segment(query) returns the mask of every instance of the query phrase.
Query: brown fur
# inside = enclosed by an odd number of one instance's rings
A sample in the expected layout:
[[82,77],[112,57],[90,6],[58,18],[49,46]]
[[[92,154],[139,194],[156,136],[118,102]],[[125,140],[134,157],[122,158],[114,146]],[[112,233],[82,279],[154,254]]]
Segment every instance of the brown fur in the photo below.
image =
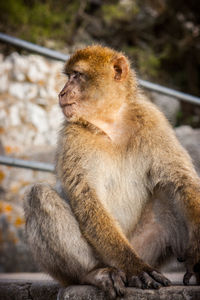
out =
[[[169,283],[164,277],[153,269],[149,264],[156,265],[169,251],[178,256],[184,256],[188,271],[185,277],[185,283],[189,283],[190,275],[194,273],[192,267],[200,261],[200,183],[189,156],[176,139],[175,135],[168,122],[160,111],[143,96],[137,85],[135,74],[130,69],[130,64],[125,56],[113,50],[99,46],[93,46],[76,52],[65,65],[65,72],[70,77],[59,97],[60,105],[66,118],[63,124],[58,143],[56,168],[60,195],[48,186],[36,185],[28,195],[25,204],[27,234],[34,253],[48,272],[63,283],[79,280],[85,276],[85,282],[93,284],[109,292],[105,285],[113,285],[109,297],[122,293],[122,270],[127,278],[127,284],[139,287],[158,287]],[[105,270],[105,266],[112,267]],[[76,239],[77,246],[73,243]]]

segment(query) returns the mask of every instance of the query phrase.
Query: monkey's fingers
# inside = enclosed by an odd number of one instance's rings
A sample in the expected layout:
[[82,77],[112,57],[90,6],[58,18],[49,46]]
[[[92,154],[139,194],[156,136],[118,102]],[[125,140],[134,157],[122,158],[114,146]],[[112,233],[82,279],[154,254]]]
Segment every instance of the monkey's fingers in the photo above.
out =
[[131,287],[142,288],[142,282],[139,278],[138,276],[133,276],[129,279],[128,284],[128,286]]
[[115,289],[117,295],[121,297],[122,296],[125,294],[125,289],[126,277],[124,272],[118,270],[113,268],[111,271],[110,275],[113,282],[113,285]]
[[118,296],[123,296],[125,292],[125,286],[126,278],[125,274],[121,271],[115,268],[111,267],[106,267],[104,268],[100,268],[93,270],[86,275],[85,278],[83,278],[81,283],[86,284],[90,284],[95,286],[104,291],[104,292],[108,299],[114,299]]
[[163,275],[157,271],[153,270],[155,271],[153,271],[149,273],[151,277],[163,286],[169,286],[171,285],[171,281]]
[[159,289],[162,285],[162,284],[158,282],[147,273],[145,272],[143,272],[140,276],[140,278],[142,282],[142,288],[145,289],[150,289],[148,288]]
[[148,273],[144,272],[137,276],[132,276],[129,281],[128,284],[129,287],[132,287],[146,289],[157,289],[161,287],[162,285],[154,280]]
[[138,276],[133,276],[129,279],[128,286],[139,288],[147,289],[151,288],[156,289],[158,289],[163,286],[169,286],[171,283],[168,279],[158,272],[156,271],[152,271],[150,272],[143,272]]
[[109,299],[115,299],[117,296],[117,294],[113,285],[111,278],[109,280],[108,278],[105,280],[103,280],[97,284],[96,285],[99,289],[103,290],[108,298]]

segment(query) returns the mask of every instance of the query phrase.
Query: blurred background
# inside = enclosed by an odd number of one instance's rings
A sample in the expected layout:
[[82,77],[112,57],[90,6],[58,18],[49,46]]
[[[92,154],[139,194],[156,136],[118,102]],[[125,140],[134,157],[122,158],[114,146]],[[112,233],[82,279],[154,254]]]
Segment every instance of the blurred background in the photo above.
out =
[[[124,52],[132,60],[132,65],[140,78],[164,85],[193,95],[200,96],[200,24],[199,3],[195,0],[186,1],[176,0],[117,0],[113,1],[97,0],[76,0],[72,1],[64,0],[8,0],[0,2],[0,32],[4,33],[68,54],[72,53],[77,48],[96,43],[100,43]],[[4,43],[0,43],[0,154],[18,158],[53,163],[57,132],[62,118],[57,102],[57,95],[64,82],[62,73],[63,63],[32,54]],[[38,270],[27,248],[24,235],[24,222],[22,204],[25,191],[30,184],[41,181],[54,183],[54,177],[52,173],[21,169],[0,165],[0,272],[30,272]],[[175,128],[178,138],[191,154],[196,168],[200,175],[200,106],[181,101],[175,98],[145,90],[151,101],[155,102],[164,113]]]

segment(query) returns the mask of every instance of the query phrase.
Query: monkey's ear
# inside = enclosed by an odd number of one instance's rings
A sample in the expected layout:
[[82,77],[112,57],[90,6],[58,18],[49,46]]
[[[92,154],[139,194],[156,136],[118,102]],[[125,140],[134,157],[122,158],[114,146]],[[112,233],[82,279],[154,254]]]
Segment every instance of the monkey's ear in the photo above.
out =
[[118,81],[123,81],[127,76],[129,69],[129,68],[126,58],[124,56],[120,56],[120,57],[114,59],[113,61],[114,75],[114,79]]

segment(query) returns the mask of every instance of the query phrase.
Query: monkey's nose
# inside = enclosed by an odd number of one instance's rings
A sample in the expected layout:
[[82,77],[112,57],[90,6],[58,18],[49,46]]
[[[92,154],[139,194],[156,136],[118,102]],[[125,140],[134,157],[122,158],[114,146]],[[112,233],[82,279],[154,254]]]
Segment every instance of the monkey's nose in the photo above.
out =
[[66,83],[62,89],[59,94],[59,99],[67,94],[68,84]]
[[66,90],[64,88],[59,94],[59,98],[63,97],[66,93]]
[[66,94],[66,91],[61,91],[58,96],[59,100],[59,104],[62,108],[66,103],[66,96],[65,98]]

